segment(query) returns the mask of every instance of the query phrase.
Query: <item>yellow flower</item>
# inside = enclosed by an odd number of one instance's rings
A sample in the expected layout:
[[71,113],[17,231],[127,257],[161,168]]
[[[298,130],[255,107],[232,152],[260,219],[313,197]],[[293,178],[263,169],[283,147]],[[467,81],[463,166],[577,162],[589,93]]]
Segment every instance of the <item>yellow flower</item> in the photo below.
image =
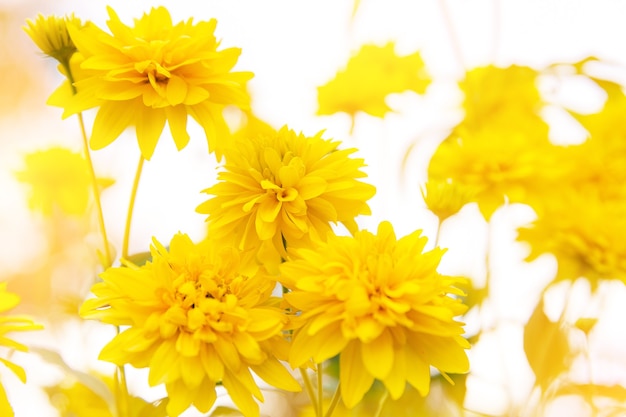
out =
[[152,249],[152,261],[141,267],[126,267],[110,268],[101,275],[103,282],[94,285],[92,291],[96,297],[85,302],[81,309],[81,315],[86,318],[95,318],[107,323],[129,327],[103,348],[99,358],[121,365],[128,363],[138,368],[149,368],[149,382],[152,386],[165,383],[169,399],[167,410],[170,416],[177,417],[192,404],[205,414],[216,400],[215,385],[221,382],[237,405],[246,416],[259,416],[259,410],[253,396],[262,401],[263,397],[250,372],[252,371],[271,385],[290,391],[298,391],[300,386],[278,360],[287,357],[288,344],[281,334],[288,318],[277,306],[279,301],[270,296],[275,283],[248,261],[248,257],[236,249],[206,241],[196,245],[186,235],[178,234],[172,238],[169,251],[155,240]]
[[529,67],[513,65],[505,68],[490,65],[483,67],[479,67],[467,72],[465,79],[460,83],[460,87],[465,95],[463,106],[465,117],[462,124],[465,128],[479,129],[487,125],[494,127],[505,127],[515,126],[518,130],[536,135],[541,132],[542,136],[546,136],[549,128],[538,113],[543,103],[537,85],[538,72]]
[[[24,345],[7,337],[8,332],[38,330],[44,328],[40,325],[36,324],[30,319],[22,317],[8,316],[4,316],[5,313],[17,306],[20,301],[19,295],[7,291],[7,282],[0,283],[0,314],[3,314],[0,318],[0,346],[25,352],[29,349]],[[0,381],[0,415],[10,417],[15,415],[10,405],[2,383]],[[14,373],[19,377],[22,382],[26,383],[26,374],[23,368],[7,359],[0,357],[0,362],[10,369]]]
[[339,142],[322,139],[321,132],[310,138],[285,128],[272,135],[260,135],[239,141],[226,155],[226,164],[218,176],[219,183],[203,191],[214,196],[196,209],[199,213],[208,214],[210,234],[217,239],[232,239],[242,249],[257,249],[265,244],[268,251],[286,258],[285,245],[292,247],[308,245],[312,238],[324,240],[331,229],[329,222],[341,222],[352,232],[357,231],[355,216],[371,213],[366,201],[374,195],[375,187],[357,180],[366,176],[360,169],[364,166],[363,160],[350,158],[355,149],[338,150]]
[[472,201],[476,201],[485,218],[489,219],[496,209],[506,202],[513,202],[535,204],[536,197],[543,190],[549,190],[561,178],[566,167],[559,163],[560,157],[559,148],[549,143],[546,137],[538,136],[530,136],[514,128],[504,130],[497,127],[487,127],[477,130],[461,129],[438,147],[429,164],[428,171],[428,180],[449,181],[473,190],[475,195]]
[[390,42],[382,47],[374,45],[365,45],[350,60],[345,69],[337,73],[334,79],[330,81],[325,85],[318,88],[319,115],[329,115],[339,112],[345,112],[353,118],[360,111],[378,117],[382,117],[391,110],[384,101],[388,94],[399,93],[410,90],[423,95],[430,80],[419,52],[401,57],[396,54],[394,43]]
[[229,134],[222,112],[226,104],[246,108],[250,100],[244,87],[253,74],[246,72],[231,72],[240,54],[240,49],[232,48],[217,51],[219,44],[214,35],[216,20],[204,21],[194,24],[192,19],[174,24],[168,11],[163,7],[154,8],[135,22],[133,27],[123,24],[113,9],[109,7],[108,33],[91,24],[81,28],[68,24],[71,37],[84,59],[81,66],[87,73],[88,77],[76,80],[77,95],[65,103],[65,116],[99,106],[90,141],[92,149],[104,148],[120,136],[127,127],[134,126],[139,146],[144,157],[150,159],[166,123],[179,150],[185,147],[190,139],[187,129],[187,120],[190,115],[204,128],[210,151],[215,151],[219,158],[223,144],[219,143],[221,136]]
[[281,282],[292,291],[284,297],[299,313],[298,319],[302,326],[294,331],[289,361],[293,367],[301,366],[312,360],[317,364],[338,355],[342,399],[348,408],[354,407],[377,379],[383,383],[393,399],[398,399],[404,391],[407,382],[425,396],[429,390],[431,365],[443,372],[458,373],[467,372],[469,365],[465,350],[470,345],[463,337],[463,325],[453,318],[467,310],[459,299],[448,295],[463,295],[455,286],[461,279],[440,275],[436,270],[444,251],[438,248],[424,253],[427,240],[417,231],[398,240],[390,223],[382,222],[376,235],[364,230],[351,237],[330,236],[328,241],[310,249],[296,250],[295,259],[281,264]]
[[51,16],[45,17],[40,13],[35,20],[27,19],[26,22],[28,26],[23,27],[24,30],[41,50],[45,54],[57,60],[62,66],[67,67],[71,58],[77,50],[68,32],[68,23],[78,27],[82,26],[80,20],[73,15],[64,17]]
[[427,181],[421,191],[425,203],[429,210],[433,212],[438,217],[440,222],[457,213],[466,204],[472,201],[474,194],[469,187],[450,181],[431,180]]
[[[47,150],[30,153],[25,156],[25,169],[15,173],[18,180],[30,185],[29,205],[31,209],[39,211],[46,215],[51,215],[57,207],[64,213],[71,215],[81,215],[85,213],[89,202],[91,178],[88,165],[83,156],[68,149],[59,147],[55,147]],[[112,180],[100,180],[103,186],[110,185]]]

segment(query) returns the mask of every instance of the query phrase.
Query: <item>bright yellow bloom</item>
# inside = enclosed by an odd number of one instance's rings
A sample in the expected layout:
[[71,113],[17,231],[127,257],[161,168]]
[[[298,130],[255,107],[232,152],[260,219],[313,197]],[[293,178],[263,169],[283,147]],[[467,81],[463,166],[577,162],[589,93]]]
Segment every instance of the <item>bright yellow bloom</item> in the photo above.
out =
[[354,218],[361,214],[371,214],[366,201],[375,194],[375,187],[357,180],[366,176],[360,169],[364,166],[363,160],[350,158],[355,149],[338,150],[340,142],[322,139],[321,132],[311,138],[285,128],[272,135],[260,135],[239,141],[226,155],[226,164],[218,176],[219,182],[203,192],[215,196],[197,207],[198,212],[208,215],[210,234],[217,239],[232,239],[241,249],[258,249],[265,244],[267,251],[286,257],[284,245],[298,247],[308,245],[312,239],[325,240],[327,234],[332,231],[330,223],[342,222],[352,233],[358,229]]
[[204,21],[194,24],[192,19],[174,25],[168,10],[163,7],[154,8],[135,22],[133,27],[123,24],[113,9],[109,7],[108,33],[91,24],[81,28],[68,24],[71,37],[84,59],[80,67],[87,72],[87,78],[76,78],[77,95],[65,103],[64,116],[99,106],[90,141],[91,149],[101,149],[113,142],[128,127],[135,126],[138,144],[144,157],[150,159],[166,123],[179,150],[185,147],[190,139],[187,129],[187,120],[190,115],[204,128],[210,151],[215,151],[219,158],[223,145],[218,140],[229,133],[222,112],[226,104],[246,108],[249,103],[249,98],[243,86],[253,76],[249,72],[231,72],[241,51],[235,47],[217,51],[219,44],[214,35],[216,20]]
[[[58,207],[64,214],[75,215],[83,215],[87,208],[91,191],[91,178],[87,162],[82,155],[65,148],[55,147],[47,150],[30,153],[25,156],[25,169],[15,174],[18,180],[30,185],[29,205],[31,209],[39,211],[46,215],[51,215]],[[102,185],[110,185],[112,180],[101,180]]]
[[431,81],[426,71],[424,63],[419,52],[401,57],[396,54],[394,43],[390,42],[382,47],[374,45],[364,45],[357,54],[352,57],[344,70],[338,72],[333,80],[318,88],[318,98],[319,106],[318,115],[331,115],[338,112],[345,112],[353,118],[360,111],[378,117],[382,117],[391,110],[385,102],[385,98],[391,93],[399,93],[410,90],[422,95]]
[[449,217],[459,212],[462,207],[469,202],[473,201],[474,193],[469,187],[450,181],[439,181],[431,179],[427,181],[421,191],[425,203],[429,210],[438,217],[440,222],[442,222]]
[[82,27],[80,20],[73,15],[64,17],[50,16],[46,17],[41,14],[34,20],[26,19],[27,26],[23,27],[24,30],[41,50],[45,54],[57,60],[63,66],[67,67],[72,56],[77,50],[69,34],[67,27],[69,23],[77,27]]
[[[25,352],[29,349],[24,345],[6,336],[9,332],[39,330],[43,328],[41,325],[36,324],[30,319],[22,317],[8,316],[4,316],[4,314],[18,305],[20,301],[19,295],[7,291],[7,282],[0,283],[0,315],[0,346]],[[0,415],[9,417],[13,417],[14,413],[10,405],[2,383],[0,381]],[[10,369],[14,373],[19,377],[22,382],[26,383],[26,374],[23,368],[7,359],[0,357],[0,362]]]
[[292,291],[284,297],[300,313],[298,319],[302,326],[294,331],[289,361],[293,367],[303,366],[310,360],[318,364],[338,354],[342,398],[348,408],[354,407],[377,379],[383,383],[393,399],[398,399],[404,391],[407,382],[425,396],[429,390],[431,364],[442,372],[463,373],[468,371],[469,363],[464,349],[469,348],[469,343],[462,337],[463,327],[454,318],[467,310],[460,300],[449,295],[464,295],[456,286],[461,279],[440,275],[436,270],[444,251],[438,248],[424,253],[427,240],[418,231],[397,240],[391,224],[383,221],[379,226],[377,235],[362,230],[353,237],[330,236],[328,241],[313,248],[296,250],[295,259],[281,264],[281,282]]
[[298,391],[300,386],[278,360],[286,357],[288,346],[281,333],[288,320],[283,310],[277,308],[279,301],[270,296],[275,284],[238,250],[208,241],[195,245],[187,235],[177,234],[171,241],[169,251],[155,240],[151,251],[153,260],[140,267],[109,268],[101,275],[103,282],[94,285],[92,291],[96,297],[85,302],[81,309],[82,317],[99,319],[107,323],[129,327],[103,348],[99,358],[121,365],[128,363],[138,368],[149,368],[149,382],[152,386],[165,383],[169,399],[167,410],[170,416],[176,417],[192,405],[205,414],[216,400],[215,385],[221,382],[237,405],[246,416],[259,416],[259,410],[253,396],[262,401],[263,397],[250,372],[251,370],[271,385],[290,391]]

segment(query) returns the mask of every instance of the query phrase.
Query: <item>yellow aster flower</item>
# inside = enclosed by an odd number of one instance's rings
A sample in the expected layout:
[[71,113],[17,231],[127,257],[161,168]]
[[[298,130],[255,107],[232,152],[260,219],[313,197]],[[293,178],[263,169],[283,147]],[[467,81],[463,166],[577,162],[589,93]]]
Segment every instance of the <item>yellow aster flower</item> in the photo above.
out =
[[[22,317],[10,316],[3,315],[18,305],[20,301],[20,297],[17,294],[7,291],[7,282],[0,283],[0,324],[0,346],[24,352],[28,351],[28,348],[23,344],[9,338],[6,334],[17,331],[24,331],[39,330],[43,328],[41,325],[36,324],[30,319]],[[13,417],[14,413],[8,399],[2,383],[0,381],[0,415],[9,417]],[[19,377],[22,382],[26,383],[26,374],[23,368],[7,359],[0,357],[0,362],[8,368]]]
[[463,327],[454,318],[467,310],[460,300],[449,296],[464,294],[454,286],[459,283],[459,279],[441,275],[436,270],[444,251],[438,248],[425,252],[426,239],[417,231],[398,240],[390,223],[382,222],[376,235],[364,230],[351,237],[330,236],[328,241],[313,248],[296,250],[295,259],[281,264],[281,282],[292,291],[284,297],[299,313],[298,319],[302,325],[294,331],[289,361],[293,367],[304,366],[310,359],[317,364],[338,355],[342,399],[348,408],[354,407],[377,379],[385,385],[392,399],[398,399],[404,391],[407,382],[425,396],[429,390],[431,364],[442,372],[463,373],[468,371],[469,363],[464,349],[469,348],[469,343],[462,337]]
[[[25,156],[25,169],[15,173],[17,180],[30,185],[29,205],[32,210],[39,211],[46,215],[51,215],[56,208],[69,215],[81,215],[85,213],[88,205],[91,193],[91,178],[88,164],[82,155],[65,148],[56,147],[45,150],[33,152]],[[113,181],[104,179],[99,182],[104,186],[110,185]]]
[[63,66],[67,67],[71,58],[77,50],[69,34],[67,27],[69,23],[77,27],[82,27],[81,21],[73,15],[64,17],[50,16],[44,16],[40,13],[35,20],[26,19],[27,26],[22,27],[24,30],[41,50],[45,54],[57,60]]
[[231,239],[243,249],[257,249],[265,244],[267,251],[287,257],[284,246],[295,247],[308,245],[312,238],[324,240],[331,230],[330,223],[342,222],[352,233],[358,230],[354,218],[361,214],[371,214],[366,201],[374,195],[375,188],[356,179],[367,176],[360,170],[364,165],[363,160],[350,158],[356,149],[338,150],[340,142],[322,139],[321,132],[311,138],[285,128],[272,135],[260,135],[237,142],[237,146],[228,151],[224,168],[218,175],[219,183],[203,191],[214,196],[199,206],[196,211],[208,215],[209,229],[212,236],[218,239]]
[[122,23],[113,9],[109,7],[108,33],[91,24],[81,28],[68,24],[71,37],[84,59],[81,65],[88,77],[76,79],[77,95],[65,102],[65,116],[98,106],[90,141],[91,149],[101,149],[113,142],[128,127],[135,126],[138,144],[144,157],[150,159],[166,123],[179,150],[185,147],[190,139],[187,129],[187,120],[190,115],[205,129],[210,152],[214,151],[220,157],[223,144],[218,141],[229,132],[222,113],[225,105],[233,105],[244,108],[248,107],[249,99],[244,87],[253,74],[246,72],[231,72],[241,51],[235,47],[218,51],[219,44],[214,35],[216,20],[193,23],[192,19],[174,24],[167,9],[163,7],[154,8],[135,22],[132,27]]
[[431,81],[419,52],[400,57],[396,54],[394,42],[389,42],[385,46],[365,45],[350,59],[345,69],[338,72],[333,80],[318,88],[319,115],[331,115],[338,112],[345,112],[353,118],[360,111],[378,117],[382,117],[391,110],[385,102],[385,98],[391,93],[399,93],[410,90],[422,95]]
[[86,318],[95,318],[107,323],[129,327],[103,348],[99,358],[119,365],[130,364],[138,368],[149,368],[149,383],[153,386],[164,383],[169,397],[167,409],[170,416],[176,417],[192,405],[205,414],[216,400],[215,385],[221,381],[235,403],[246,416],[259,416],[258,406],[252,396],[262,401],[263,396],[252,376],[251,371],[272,385],[284,390],[297,391],[301,388],[278,360],[286,358],[288,346],[281,334],[288,319],[283,310],[276,307],[279,301],[270,296],[276,282],[270,280],[239,251],[210,241],[194,244],[187,235],[177,234],[171,241],[169,251],[155,240],[152,249],[152,261],[141,267],[110,268],[101,275],[103,282],[94,285],[92,291],[96,297],[85,302],[81,309],[81,315]]

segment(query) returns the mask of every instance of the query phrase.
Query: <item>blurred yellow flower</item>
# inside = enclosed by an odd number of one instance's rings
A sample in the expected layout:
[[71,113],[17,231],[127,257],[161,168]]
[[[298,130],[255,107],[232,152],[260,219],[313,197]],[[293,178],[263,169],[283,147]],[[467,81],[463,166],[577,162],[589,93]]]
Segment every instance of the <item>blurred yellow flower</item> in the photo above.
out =
[[174,24],[167,9],[163,7],[154,8],[135,22],[133,27],[123,24],[113,9],[109,7],[108,33],[89,23],[81,28],[68,24],[70,34],[84,60],[80,65],[87,74],[86,78],[75,78],[76,96],[66,99],[64,117],[98,106],[90,141],[91,149],[101,149],[113,142],[127,127],[134,126],[141,153],[146,159],[150,159],[166,123],[179,150],[185,147],[190,139],[187,129],[187,120],[190,115],[204,128],[210,150],[220,157],[223,145],[219,139],[229,132],[223,116],[223,106],[232,105],[247,109],[249,98],[245,90],[245,84],[253,75],[248,72],[231,72],[241,51],[237,47],[217,51],[219,44],[214,35],[217,20],[204,21],[194,24],[192,19]]
[[[24,352],[28,351],[28,348],[23,344],[11,339],[7,335],[9,332],[39,330],[43,328],[41,325],[36,324],[30,319],[24,317],[10,316],[3,315],[18,305],[20,301],[19,296],[11,292],[7,291],[7,283],[3,281],[0,285],[0,325],[0,346]],[[0,415],[9,417],[13,417],[14,413],[2,384],[0,381]],[[26,374],[23,368],[7,359],[0,357],[0,362],[8,368],[19,377],[22,382],[26,383]]]
[[465,96],[463,104],[465,116],[461,124],[466,128],[473,129],[479,129],[487,125],[494,128],[515,126],[515,128],[523,132],[529,132],[535,135],[540,132],[545,137],[548,131],[548,127],[538,114],[543,104],[537,85],[538,72],[530,67],[512,65],[505,68],[490,65],[473,69],[467,72],[464,80],[459,85]]
[[459,212],[462,207],[473,200],[474,192],[470,187],[450,181],[430,180],[426,182],[421,190],[421,194],[428,209],[438,217],[440,222],[442,222],[449,217]]
[[138,368],[149,368],[149,385],[165,384],[169,399],[167,410],[170,416],[176,417],[192,405],[205,414],[216,400],[216,384],[221,382],[235,403],[246,416],[259,416],[258,406],[252,396],[262,401],[263,396],[252,376],[250,370],[273,386],[290,391],[300,391],[300,386],[278,360],[287,358],[288,344],[281,334],[288,320],[282,309],[277,308],[278,300],[270,296],[276,282],[270,280],[239,251],[210,241],[194,244],[187,235],[177,234],[171,241],[169,251],[155,240],[151,249],[152,261],[142,266],[110,268],[100,275],[104,281],[94,285],[92,291],[97,298],[87,300],[81,308],[81,316],[121,326],[130,326],[103,348],[99,358],[120,365],[128,363]]
[[422,95],[431,82],[419,52],[400,57],[396,54],[394,42],[389,42],[385,46],[365,45],[348,62],[345,69],[338,72],[333,80],[318,88],[319,115],[331,115],[338,112],[344,112],[354,118],[357,112],[361,111],[377,117],[382,117],[391,110],[385,102],[385,98],[391,93],[399,93],[410,90]]
[[[91,177],[87,162],[82,155],[61,147],[55,147],[46,150],[38,151],[26,155],[24,159],[25,163],[25,169],[15,173],[17,180],[30,185],[29,206],[32,210],[40,211],[45,215],[50,215],[57,209],[67,215],[81,215],[85,213],[90,200],[91,186]],[[112,180],[99,180],[102,186],[110,185]]]
[[257,249],[265,244],[268,253],[280,254],[283,258],[287,257],[285,246],[298,247],[308,245],[312,238],[325,240],[327,234],[332,231],[329,223],[342,222],[352,233],[358,229],[354,218],[361,214],[371,214],[366,202],[375,194],[375,188],[356,179],[367,176],[360,170],[364,165],[363,160],[349,157],[356,149],[338,150],[340,142],[322,139],[322,132],[309,138],[285,127],[273,135],[259,135],[239,141],[227,152],[225,168],[218,174],[219,183],[203,191],[214,196],[196,208],[199,213],[208,214],[210,235],[217,239],[233,239],[236,245],[244,249]]
[[45,54],[57,60],[62,66],[67,67],[71,58],[77,50],[69,34],[67,27],[69,23],[77,27],[82,27],[81,21],[73,15],[64,17],[50,16],[44,16],[40,13],[35,20],[26,19],[27,26],[22,27],[24,30],[41,50]]
[[418,231],[397,240],[391,224],[383,221],[379,226],[377,235],[362,230],[353,237],[330,236],[328,241],[309,249],[303,248],[296,251],[295,259],[282,264],[280,281],[291,290],[284,298],[299,312],[291,347],[289,361],[293,367],[304,366],[310,359],[317,364],[338,355],[342,399],[349,409],[360,402],[376,378],[384,384],[393,400],[403,395],[407,382],[425,396],[429,390],[431,365],[443,372],[463,373],[468,371],[469,365],[465,350],[470,344],[462,337],[463,331],[462,323],[455,321],[455,317],[465,312],[466,308],[457,297],[464,293],[454,286],[462,280],[438,274],[437,268],[444,251],[438,248],[424,253],[427,240]]
[[486,127],[479,130],[460,129],[438,147],[430,161],[428,169],[429,180],[455,183],[473,190],[475,195],[472,201],[476,201],[485,218],[489,219],[495,210],[506,202],[517,202],[535,204],[535,195],[546,195],[540,190],[550,190],[567,168],[559,163],[560,157],[559,148],[549,143],[546,137],[538,136],[530,136],[519,130],[512,128],[505,130],[495,127]]

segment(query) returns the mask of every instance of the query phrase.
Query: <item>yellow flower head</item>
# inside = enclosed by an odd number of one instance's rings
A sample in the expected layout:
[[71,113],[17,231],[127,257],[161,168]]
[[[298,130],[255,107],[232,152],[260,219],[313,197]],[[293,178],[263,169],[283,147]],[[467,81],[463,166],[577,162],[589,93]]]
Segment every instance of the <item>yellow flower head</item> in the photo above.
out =
[[81,215],[85,213],[89,202],[91,178],[88,165],[83,156],[68,149],[59,147],[55,147],[47,150],[30,153],[25,156],[25,169],[16,173],[17,179],[31,186],[29,200],[29,205],[32,210],[40,211],[46,215],[51,215],[57,207],[63,213],[71,215]]
[[[0,283],[0,323],[0,346],[24,352],[29,351],[25,345],[7,337],[8,332],[39,330],[43,328],[41,325],[35,324],[30,318],[5,316],[4,314],[18,305],[20,301],[19,295],[7,291],[7,282]],[[9,403],[2,383],[0,381],[0,415],[5,416],[13,416],[13,410]],[[26,383],[26,374],[23,368],[7,359],[0,357],[0,363],[2,363],[18,376],[22,382]]]
[[248,107],[249,99],[244,87],[253,74],[246,72],[231,72],[240,54],[240,49],[232,48],[217,51],[219,44],[214,35],[216,20],[204,21],[194,24],[192,19],[174,24],[167,9],[163,7],[154,8],[135,22],[133,27],[123,24],[113,9],[109,7],[108,33],[91,24],[81,28],[69,24],[70,34],[84,60],[80,66],[89,76],[76,80],[77,95],[65,103],[65,116],[94,107],[99,107],[94,123],[90,144],[93,149],[101,149],[113,142],[127,127],[134,126],[143,157],[150,160],[166,122],[178,149],[184,148],[188,144],[187,120],[190,115],[204,128],[210,151],[215,151],[220,158],[222,147],[217,138],[229,133],[222,112],[225,105],[233,105],[244,108]]
[[476,201],[485,218],[489,219],[495,210],[507,201],[534,204],[533,197],[541,191],[553,186],[557,178],[561,178],[562,172],[565,168],[559,162],[559,148],[549,143],[545,137],[537,136],[530,136],[515,128],[504,130],[497,128],[485,128],[477,130],[462,129],[440,145],[429,163],[428,174],[429,179],[442,182],[450,181],[473,190],[475,195],[472,201]]
[[459,85],[465,95],[463,106],[465,117],[462,123],[465,127],[480,128],[488,124],[503,127],[513,125],[521,129],[532,129],[534,134],[538,129],[547,133],[547,126],[540,117],[538,113],[543,103],[537,85],[538,72],[529,67],[515,65],[503,68],[491,65],[473,69],[467,73],[465,78]]
[[129,327],[103,348],[99,358],[121,365],[128,363],[138,368],[149,368],[149,383],[153,386],[164,382],[170,399],[166,409],[171,417],[176,417],[192,404],[202,412],[207,413],[216,399],[215,385],[221,382],[237,405],[246,416],[259,416],[259,410],[253,396],[262,401],[263,397],[251,374],[251,370],[271,385],[290,391],[298,391],[300,386],[278,360],[286,358],[288,346],[281,334],[288,318],[271,295],[275,282],[249,263],[239,250],[207,241],[195,245],[187,235],[177,234],[171,241],[169,251],[155,240],[151,251],[153,260],[141,267],[126,267],[110,268],[101,274],[103,282],[94,285],[92,291],[96,297],[85,302],[81,309],[81,315],[86,318],[95,318],[107,323]]
[[293,367],[302,366],[310,360],[318,364],[338,354],[342,398],[347,407],[352,408],[359,402],[376,379],[382,381],[393,399],[400,398],[407,382],[425,396],[429,390],[431,364],[442,372],[459,373],[467,372],[469,365],[465,350],[470,345],[463,337],[463,325],[453,318],[467,310],[459,299],[452,298],[448,294],[463,295],[455,286],[460,279],[440,275],[436,270],[444,251],[438,248],[424,253],[427,240],[417,231],[398,240],[390,223],[382,222],[376,235],[364,230],[351,237],[330,236],[328,241],[310,249],[296,250],[296,258],[281,265],[281,282],[292,291],[284,297],[300,314],[298,318],[302,325],[294,331],[289,361]]
[[360,169],[364,166],[363,160],[350,158],[355,149],[338,150],[339,142],[322,139],[321,132],[310,138],[285,128],[272,135],[260,135],[241,141],[226,154],[226,164],[218,176],[219,182],[203,192],[215,196],[199,206],[197,211],[208,215],[209,228],[211,235],[218,239],[234,239],[235,244],[245,249],[258,248],[264,243],[272,246],[269,250],[286,258],[284,246],[295,247],[306,245],[313,239],[325,240],[327,233],[331,232],[330,222],[341,222],[352,232],[358,230],[354,218],[361,214],[370,214],[366,201],[375,194],[375,187],[357,180],[366,176]]
[[69,63],[70,59],[77,50],[68,32],[68,22],[77,27],[82,27],[81,21],[73,15],[64,17],[50,16],[46,17],[41,14],[34,20],[26,19],[27,26],[22,27],[24,30],[41,50],[45,54],[57,60],[61,65],[66,67]]
[[325,85],[318,88],[319,115],[329,115],[339,112],[344,112],[354,117],[357,112],[361,111],[374,116],[382,117],[391,110],[385,102],[386,96],[393,93],[399,93],[410,90],[420,94],[424,93],[430,82],[424,63],[419,52],[406,56],[400,57],[396,54],[394,43],[390,42],[382,47],[374,45],[364,45],[357,54],[352,57],[344,70],[337,73],[336,77]]
[[438,217],[440,222],[457,213],[466,204],[473,201],[474,193],[470,187],[450,181],[432,180],[427,181],[421,191],[425,203],[429,210],[433,212]]

